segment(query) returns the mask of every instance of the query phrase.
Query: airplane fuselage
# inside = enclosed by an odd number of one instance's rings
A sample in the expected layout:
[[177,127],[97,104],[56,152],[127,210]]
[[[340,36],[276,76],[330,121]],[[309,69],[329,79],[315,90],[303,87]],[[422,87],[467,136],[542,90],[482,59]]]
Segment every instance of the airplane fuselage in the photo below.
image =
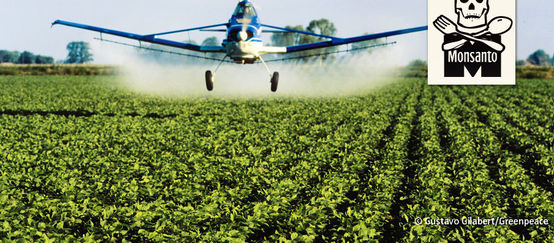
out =
[[253,63],[260,58],[260,56],[263,52],[264,45],[261,39],[262,27],[256,11],[252,3],[248,1],[243,1],[238,4],[236,9],[229,21],[227,30],[226,39],[224,39],[222,44],[226,52],[227,56],[237,63]]

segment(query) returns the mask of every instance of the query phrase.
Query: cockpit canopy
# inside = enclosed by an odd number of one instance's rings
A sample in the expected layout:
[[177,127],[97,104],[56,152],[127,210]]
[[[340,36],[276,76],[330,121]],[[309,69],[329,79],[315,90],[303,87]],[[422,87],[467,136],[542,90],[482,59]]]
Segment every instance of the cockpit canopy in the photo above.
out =
[[247,18],[252,18],[257,16],[257,14],[253,4],[245,1],[238,4],[233,15],[236,17]]

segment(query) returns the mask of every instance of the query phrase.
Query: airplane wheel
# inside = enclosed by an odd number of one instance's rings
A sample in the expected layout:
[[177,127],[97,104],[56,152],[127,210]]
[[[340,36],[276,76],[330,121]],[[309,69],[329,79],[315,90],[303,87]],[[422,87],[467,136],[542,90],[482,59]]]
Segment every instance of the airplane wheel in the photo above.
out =
[[271,79],[271,90],[272,92],[276,92],[277,90],[279,78],[279,74],[278,72],[274,72],[274,73]]
[[212,72],[208,70],[205,75],[206,81],[206,86],[208,90],[208,91],[212,91],[213,89],[213,84],[214,80]]

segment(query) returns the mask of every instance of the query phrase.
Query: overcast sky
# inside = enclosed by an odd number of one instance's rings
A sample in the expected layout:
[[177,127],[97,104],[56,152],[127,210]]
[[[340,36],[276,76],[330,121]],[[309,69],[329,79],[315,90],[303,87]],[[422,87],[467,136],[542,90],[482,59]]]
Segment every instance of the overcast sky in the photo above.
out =
[[[23,51],[28,50],[36,54],[48,55],[58,59],[64,59],[67,54],[65,47],[69,41],[83,41],[94,42],[99,35],[93,32],[61,26],[50,27],[50,23],[59,19],[142,34],[154,33],[178,29],[227,22],[237,2],[233,0],[210,0],[194,1],[160,0],[156,1],[146,0],[53,0],[49,1],[37,0],[0,0],[3,10],[0,16],[0,28],[2,32],[0,40],[0,49]],[[352,0],[348,1],[328,0],[279,0],[256,0],[256,4],[263,23],[282,26],[289,25],[307,25],[311,19],[327,18],[335,24],[339,32],[338,36],[343,37],[426,25],[427,0]],[[554,1],[548,0],[518,0],[518,18],[517,22],[518,38],[518,58],[525,58],[536,49],[541,48],[550,54],[554,53],[554,18],[552,12]],[[391,38],[401,45],[409,46],[407,56],[415,58],[426,59],[426,32]],[[190,38],[200,43],[207,36],[207,33],[192,32]],[[174,35],[171,39],[181,40],[188,39],[189,35]],[[102,57],[96,57],[96,63],[103,63]],[[220,40],[224,37],[216,32]]]

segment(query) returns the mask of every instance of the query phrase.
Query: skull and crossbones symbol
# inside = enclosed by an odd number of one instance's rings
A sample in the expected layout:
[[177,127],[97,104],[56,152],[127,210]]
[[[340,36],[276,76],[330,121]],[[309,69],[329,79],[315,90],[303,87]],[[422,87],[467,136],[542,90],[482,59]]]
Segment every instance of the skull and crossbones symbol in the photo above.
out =
[[455,0],[455,11],[458,16],[457,20],[457,24],[442,14],[433,22],[434,26],[445,35],[457,35],[462,38],[456,41],[443,44],[443,50],[446,51],[458,49],[470,42],[472,44],[476,42],[483,44],[498,52],[502,52],[505,48],[503,44],[498,42],[492,41],[489,37],[494,35],[498,36],[510,30],[512,26],[512,20],[507,17],[496,17],[487,23],[487,16],[490,9],[489,4],[489,0]]

